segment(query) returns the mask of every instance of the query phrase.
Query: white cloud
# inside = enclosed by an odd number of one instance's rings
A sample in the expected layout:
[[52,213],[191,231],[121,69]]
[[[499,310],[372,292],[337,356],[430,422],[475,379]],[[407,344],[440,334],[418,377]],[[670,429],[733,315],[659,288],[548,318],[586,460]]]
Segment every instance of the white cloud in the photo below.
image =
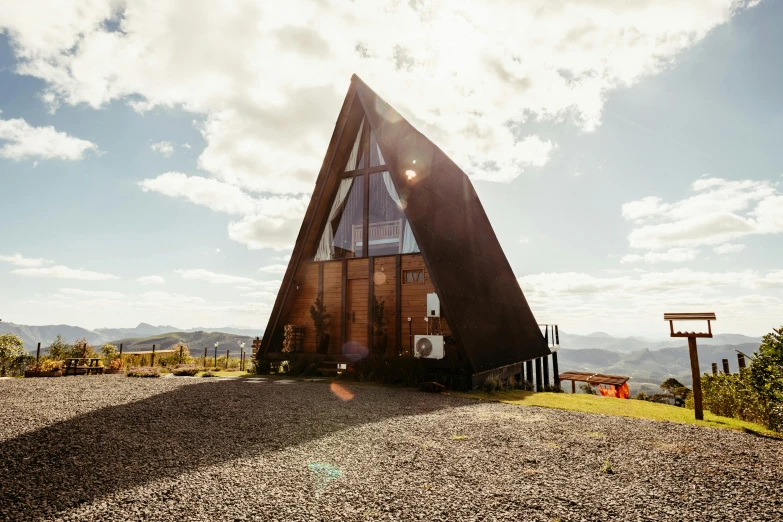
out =
[[12,270],[12,273],[31,277],[70,279],[93,281],[97,281],[115,279],[119,279],[115,275],[84,270],[85,269],[73,269],[60,265],[55,266],[40,268],[25,268]]
[[[760,272],[750,270],[742,271],[710,272],[679,269],[671,271],[631,272],[606,277],[576,272],[535,274],[519,278],[519,282],[538,322],[558,322],[564,330],[596,331],[598,325],[610,325],[614,331],[626,335],[653,334],[666,335],[661,314],[674,311],[715,311],[718,315],[718,328],[724,332],[766,331],[783,312],[779,290],[783,285],[783,270]],[[774,295],[764,295],[765,290]]]
[[241,221],[228,223],[228,234],[230,239],[246,245],[251,249],[271,248],[279,250],[290,249],[301,226],[301,220],[308,205],[308,198],[304,196],[299,198],[277,197],[266,198],[260,206],[259,212],[245,217]]
[[[508,181],[518,176],[526,166],[546,163],[555,144],[520,128],[529,120],[571,121],[587,131],[599,126],[607,93],[665,69],[681,53],[746,4],[732,0],[689,0],[629,3],[606,2],[554,3],[545,0],[462,3],[401,2],[394,0],[355,3],[304,1],[284,6],[251,2],[240,6],[168,0],[150,1],[70,0],[42,10],[34,1],[19,4],[1,20],[19,61],[17,71],[46,81],[45,100],[52,105],[85,103],[96,108],[115,100],[124,100],[140,112],[157,106],[178,107],[205,116],[201,131],[207,143],[198,165],[218,179],[256,192],[307,193],[317,173],[342,95],[352,72],[360,74],[476,178]],[[107,18],[120,25],[118,32],[106,27]]]
[[143,285],[155,285],[164,284],[165,280],[162,276],[154,275],[147,276],[141,276],[135,280]]
[[221,252],[220,248],[215,248],[214,252],[215,254],[219,254]]
[[265,290],[260,291],[254,291],[242,294],[244,298],[245,297],[261,298],[265,299],[269,301],[274,301],[278,293]]
[[565,3],[501,0],[483,3],[374,1],[346,2],[307,0],[284,5],[262,3],[194,3],[181,0],[65,0],[43,11],[33,2],[22,2],[0,20],[18,60],[16,72],[42,79],[46,87],[41,97],[54,109],[63,104],[101,107],[118,100],[141,112],[158,107],[177,108],[191,113],[205,143],[197,163],[208,178],[172,172],[141,182],[140,187],[242,217],[228,224],[228,237],[253,249],[290,249],[322,161],[350,75],[356,72],[477,180],[512,181],[527,168],[545,166],[558,147],[548,136],[534,134],[529,122],[568,122],[588,132],[600,125],[607,94],[668,68],[680,54],[746,5],[734,0],[668,0],[634,3],[601,2]]
[[221,274],[202,269],[194,269],[190,270],[175,270],[175,272],[181,275],[184,279],[197,280],[215,284],[253,284],[257,282],[250,278],[227,275],[228,274]]
[[287,268],[287,265],[279,264],[270,265],[263,267],[259,268],[259,272],[262,272],[272,274],[284,274]]
[[720,254],[735,253],[744,250],[746,246],[744,244],[740,244],[724,243],[726,244],[719,245],[713,248],[713,252]]
[[0,118],[0,142],[5,142],[0,149],[0,157],[17,161],[28,159],[58,159],[74,161],[83,159],[85,152],[90,151],[98,152],[98,147],[92,142],[73,137],[64,132],[59,132],[53,126],[35,127],[31,126],[23,119],[11,119],[7,120]]
[[12,255],[0,255],[0,261],[7,262],[16,266],[25,267],[39,267],[45,264],[52,263],[52,261],[41,258],[27,258],[23,257],[20,253],[16,253]]
[[689,248],[674,248],[663,252],[648,252],[643,255],[634,254],[626,255],[621,259],[621,263],[630,263],[642,261],[649,263],[670,262],[676,263],[694,260],[699,252],[698,250]]
[[525,244],[529,243],[529,238],[526,236],[521,236],[519,240],[520,245],[521,244]]
[[125,294],[113,291],[100,291],[88,290],[73,288],[61,288],[59,292],[67,296],[71,296],[80,297],[113,300],[124,299]]
[[[680,252],[692,252],[694,247],[705,245],[722,245],[738,238],[759,234],[775,234],[783,232],[783,197],[769,181],[744,180],[732,181],[719,178],[701,178],[692,183],[691,188],[695,195],[673,203],[666,203],[658,197],[646,197],[623,205],[622,213],[626,220],[633,222],[635,227],[628,236],[630,247],[655,251],[664,250]],[[721,253],[727,247],[717,246],[715,251]]]
[[137,183],[145,192],[150,191],[157,192],[172,197],[182,197],[193,203],[205,206],[213,210],[233,214],[244,215],[254,213],[258,207],[258,202],[244,193],[238,187],[221,182],[214,179],[197,176],[188,176],[184,173],[174,172],[167,172],[155,178],[143,180]]
[[[159,291],[151,291],[140,294],[132,304],[135,307],[148,309],[169,310],[181,310],[190,311],[209,310],[210,306],[206,305],[206,300],[197,296],[190,296]],[[218,306],[212,305],[213,309]]]
[[161,154],[165,157],[170,157],[174,152],[174,148],[173,144],[169,141],[161,141],[151,145],[152,150]]
[[190,144],[186,142],[182,144],[182,147],[187,149],[191,149],[192,148]]

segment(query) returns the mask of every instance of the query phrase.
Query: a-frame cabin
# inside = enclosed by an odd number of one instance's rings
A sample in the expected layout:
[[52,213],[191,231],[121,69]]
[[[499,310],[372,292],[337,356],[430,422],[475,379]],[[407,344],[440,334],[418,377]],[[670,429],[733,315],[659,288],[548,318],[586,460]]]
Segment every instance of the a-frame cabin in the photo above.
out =
[[[343,105],[273,309],[257,356],[280,360],[305,355],[341,365],[366,357],[423,357],[432,377],[475,388],[490,375],[501,377],[522,373],[522,363],[551,353],[467,175],[436,146],[354,75]],[[327,336],[318,337],[309,310],[318,297],[332,318]],[[380,303],[383,307],[382,325],[376,321]]]

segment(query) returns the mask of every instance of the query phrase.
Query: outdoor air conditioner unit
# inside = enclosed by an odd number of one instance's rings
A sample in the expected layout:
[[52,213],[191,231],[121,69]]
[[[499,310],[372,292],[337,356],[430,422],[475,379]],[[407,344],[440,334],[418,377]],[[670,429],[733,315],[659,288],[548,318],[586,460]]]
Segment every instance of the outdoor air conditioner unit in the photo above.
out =
[[414,337],[414,357],[421,358],[442,359],[444,356],[444,336],[428,335],[418,335]]

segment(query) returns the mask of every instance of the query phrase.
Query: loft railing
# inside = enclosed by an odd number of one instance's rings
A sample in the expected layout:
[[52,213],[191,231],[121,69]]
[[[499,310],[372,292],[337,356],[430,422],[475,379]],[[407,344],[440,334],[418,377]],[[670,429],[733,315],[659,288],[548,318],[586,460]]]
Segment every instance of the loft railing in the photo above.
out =
[[[369,245],[392,244],[396,243],[401,246],[402,242],[402,219],[398,220],[378,222],[369,224]],[[352,234],[353,251],[357,251],[357,247],[363,246],[363,225],[353,225]]]

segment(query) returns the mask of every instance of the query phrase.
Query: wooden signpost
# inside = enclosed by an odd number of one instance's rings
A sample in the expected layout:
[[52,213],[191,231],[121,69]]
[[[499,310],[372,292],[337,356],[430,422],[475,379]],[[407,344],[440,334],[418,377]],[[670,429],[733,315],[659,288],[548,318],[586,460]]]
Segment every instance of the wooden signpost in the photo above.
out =
[[[664,313],[664,320],[670,322],[670,337],[688,337],[688,342],[693,382],[693,389],[695,413],[696,420],[703,420],[702,392],[696,340],[697,337],[706,338],[713,338],[710,321],[716,320],[715,313]],[[706,320],[708,329],[707,333],[674,331],[673,321],[702,321]]]

